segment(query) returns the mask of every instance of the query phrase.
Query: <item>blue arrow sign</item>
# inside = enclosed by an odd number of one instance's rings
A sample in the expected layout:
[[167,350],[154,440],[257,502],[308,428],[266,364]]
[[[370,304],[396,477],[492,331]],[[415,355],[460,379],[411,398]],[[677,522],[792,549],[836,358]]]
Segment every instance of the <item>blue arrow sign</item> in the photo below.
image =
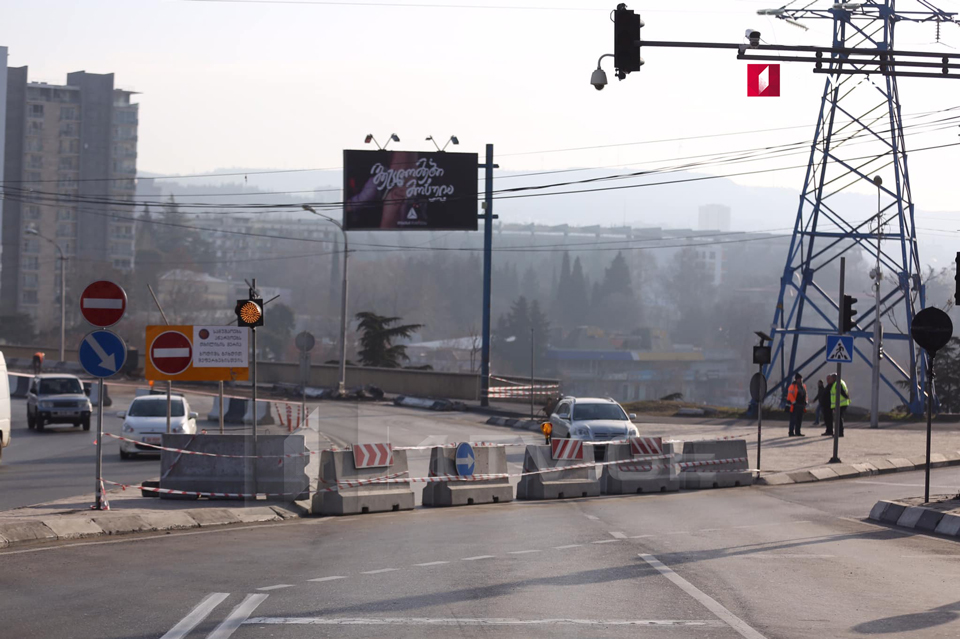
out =
[[475,467],[475,453],[472,447],[469,443],[464,442],[458,445],[456,452],[456,468],[458,475],[462,477],[467,476],[473,476]]
[[853,336],[835,335],[828,335],[826,338],[826,362],[853,363],[853,344],[854,340]]
[[128,353],[125,344],[121,338],[113,332],[105,330],[98,330],[87,334],[80,343],[79,350],[79,362],[85,371],[92,376],[100,378],[111,377],[123,367]]

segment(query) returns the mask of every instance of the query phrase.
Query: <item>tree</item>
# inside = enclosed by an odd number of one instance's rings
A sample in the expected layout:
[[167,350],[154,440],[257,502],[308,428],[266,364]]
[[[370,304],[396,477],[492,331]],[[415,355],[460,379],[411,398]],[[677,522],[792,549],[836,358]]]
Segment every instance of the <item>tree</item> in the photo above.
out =
[[936,397],[940,403],[940,412],[955,413],[960,412],[960,338],[953,337],[944,348],[937,352],[934,364],[936,368],[935,387]]
[[355,317],[360,321],[358,328],[361,333],[360,342],[361,348],[358,354],[362,365],[371,367],[394,368],[401,368],[401,361],[408,361],[405,345],[395,345],[392,341],[402,338],[407,338],[424,326],[420,324],[409,324],[393,326],[403,318],[381,316],[371,312],[360,312]]
[[632,297],[633,293],[629,267],[625,258],[621,252],[618,252],[611,264],[605,271],[604,278],[601,287],[601,299],[610,295],[619,294]]
[[513,304],[509,313],[499,317],[496,335],[496,351],[514,373],[529,373],[530,367],[531,335],[535,340],[536,360],[542,362],[545,358],[548,346],[549,322],[536,300],[529,304],[525,297],[521,296]]
[[566,294],[566,302],[563,315],[568,326],[575,327],[581,325],[586,321],[590,302],[588,291],[588,283],[585,277],[581,261],[579,257],[575,259],[569,280],[569,285],[566,291],[561,291],[561,294]]
[[716,288],[713,274],[708,272],[703,261],[695,248],[689,247],[678,252],[674,257],[671,274],[668,278],[667,293],[678,313],[671,332],[675,342],[703,346],[715,332],[716,324],[714,304],[716,297]]

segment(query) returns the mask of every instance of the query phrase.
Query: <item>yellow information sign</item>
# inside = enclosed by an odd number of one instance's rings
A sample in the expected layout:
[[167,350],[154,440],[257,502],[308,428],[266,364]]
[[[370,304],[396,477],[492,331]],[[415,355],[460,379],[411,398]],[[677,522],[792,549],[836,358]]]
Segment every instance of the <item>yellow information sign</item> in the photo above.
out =
[[230,326],[161,326],[146,326],[145,378],[149,380],[210,381],[247,381],[249,377],[249,328]]

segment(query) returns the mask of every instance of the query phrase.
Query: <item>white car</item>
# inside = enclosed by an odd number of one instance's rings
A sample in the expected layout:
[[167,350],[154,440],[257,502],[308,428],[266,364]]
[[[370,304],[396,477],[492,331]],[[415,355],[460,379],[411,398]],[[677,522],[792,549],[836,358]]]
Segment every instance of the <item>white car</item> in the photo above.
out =
[[[167,402],[165,395],[145,395],[134,399],[127,411],[121,411],[116,415],[123,419],[122,436],[136,441],[120,440],[120,459],[129,459],[139,454],[160,455],[160,450],[143,444],[162,445],[162,436],[166,431]],[[171,421],[170,432],[177,434],[196,434],[197,430],[196,422],[197,412],[191,412],[188,401],[181,396],[172,396],[171,401]]]
[[[601,442],[613,440],[619,440],[639,436],[639,431],[632,421],[636,416],[627,414],[617,402],[608,398],[586,398],[564,397],[557,405],[550,417],[553,438],[569,438],[592,442]],[[605,452],[605,446],[594,446],[595,459],[602,459]]]

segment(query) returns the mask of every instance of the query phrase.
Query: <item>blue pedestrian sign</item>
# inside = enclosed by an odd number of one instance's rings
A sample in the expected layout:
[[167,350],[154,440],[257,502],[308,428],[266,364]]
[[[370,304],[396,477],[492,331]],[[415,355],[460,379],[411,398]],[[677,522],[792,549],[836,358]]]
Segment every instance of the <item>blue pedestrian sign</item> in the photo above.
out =
[[853,336],[837,335],[828,335],[826,338],[826,361],[840,363],[853,363],[853,344],[854,340]]
[[114,376],[123,366],[128,352],[124,342],[119,336],[109,330],[97,330],[86,335],[81,342],[79,348],[79,362],[86,372],[94,377],[103,378]]
[[465,442],[459,444],[456,450],[456,468],[458,476],[473,476],[475,467],[475,453],[473,448],[469,443]]

